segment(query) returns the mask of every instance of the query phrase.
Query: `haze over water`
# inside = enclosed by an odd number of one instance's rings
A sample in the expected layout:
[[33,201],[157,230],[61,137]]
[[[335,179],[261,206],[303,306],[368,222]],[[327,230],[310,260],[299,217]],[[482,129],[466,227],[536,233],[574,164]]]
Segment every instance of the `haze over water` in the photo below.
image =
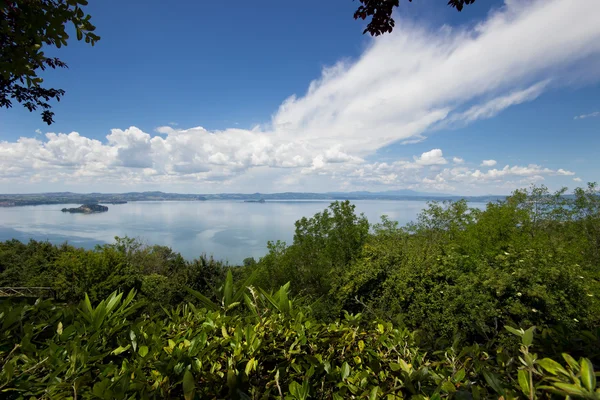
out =
[[[262,203],[247,203],[236,201],[179,201],[165,202],[132,202],[120,205],[108,205],[109,212],[89,215],[64,213],[60,211],[63,207],[74,207],[78,205],[46,205],[4,208],[0,208],[0,240],[18,239],[25,242],[32,238],[36,240],[48,240],[53,243],[62,243],[66,241],[73,245],[90,248],[97,244],[112,243],[115,236],[138,238],[149,245],[158,244],[168,246],[180,253],[187,259],[193,259],[204,253],[236,265],[248,256],[258,258],[266,254],[268,240],[282,240],[290,244],[293,238],[295,221],[303,217],[310,217],[326,208],[330,201],[277,201]],[[366,215],[370,223],[378,222],[384,214],[403,225],[416,219],[418,214],[427,204],[423,201],[353,200],[358,212]],[[483,206],[472,202],[470,206]]]

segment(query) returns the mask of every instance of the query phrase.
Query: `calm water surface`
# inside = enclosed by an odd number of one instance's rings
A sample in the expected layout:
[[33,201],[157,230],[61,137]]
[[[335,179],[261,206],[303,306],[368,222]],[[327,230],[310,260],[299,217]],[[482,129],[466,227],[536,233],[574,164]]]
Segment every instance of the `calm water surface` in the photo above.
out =
[[[192,259],[204,253],[235,264],[247,257],[259,258],[265,254],[268,240],[283,240],[291,244],[294,231],[294,222],[304,216],[309,217],[326,208],[330,201],[283,201],[260,203],[248,203],[228,201],[183,202],[135,202],[119,205],[108,205],[109,212],[89,215],[64,213],[60,211],[63,207],[77,207],[77,205],[47,205],[5,208],[0,208],[0,241],[15,238],[25,242],[31,238],[38,240],[48,240],[53,243],[62,243],[66,241],[73,245],[90,248],[97,244],[112,243],[115,236],[127,236],[141,239],[144,243],[165,245],[181,253],[186,259]],[[361,200],[353,201],[358,211],[364,213],[372,224],[385,215],[403,225],[415,219],[417,215],[427,204],[422,201],[400,201]]]

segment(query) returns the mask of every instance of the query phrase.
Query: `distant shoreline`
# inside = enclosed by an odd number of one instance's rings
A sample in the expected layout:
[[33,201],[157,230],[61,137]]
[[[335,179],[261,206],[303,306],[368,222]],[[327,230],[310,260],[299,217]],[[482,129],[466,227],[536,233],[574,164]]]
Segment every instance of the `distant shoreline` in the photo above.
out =
[[0,194],[0,207],[10,207],[67,204],[109,204],[118,205],[130,202],[145,201],[167,202],[172,201],[234,201],[247,202],[290,201],[303,201],[312,200],[316,201],[367,200],[416,201],[442,201],[446,200],[455,201],[463,199],[472,202],[492,202],[505,199],[506,196],[495,195],[483,196],[464,196],[444,194],[435,194],[406,191],[388,192],[348,192],[316,193],[292,192],[265,194],[261,193],[246,194],[240,193],[208,194],[186,194],[154,192],[106,193],[93,193],[85,194],[65,192],[53,193],[23,194]]

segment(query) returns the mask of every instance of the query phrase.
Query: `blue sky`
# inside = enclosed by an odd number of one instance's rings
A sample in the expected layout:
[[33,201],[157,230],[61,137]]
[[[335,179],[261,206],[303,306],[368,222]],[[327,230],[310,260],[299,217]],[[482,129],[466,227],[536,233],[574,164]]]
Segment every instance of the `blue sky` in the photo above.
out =
[[39,117],[16,104],[11,110],[0,110],[0,192],[160,190],[186,192],[248,192],[410,189],[462,194],[503,194],[535,182],[554,189],[598,180],[600,111],[600,29],[593,16],[600,12],[598,0],[540,0],[480,1],[459,13],[440,2],[403,2],[396,12],[397,28],[393,34],[373,39],[361,34],[365,23],[351,18],[357,1],[326,1],[317,8],[305,2],[241,2],[232,7],[222,2],[125,2],[91,0],[88,9],[102,39],[95,47],[73,42],[66,48],[53,52],[69,63],[69,70],[47,71],[43,76],[47,84],[66,89],[66,97],[54,106],[56,123],[48,128]]

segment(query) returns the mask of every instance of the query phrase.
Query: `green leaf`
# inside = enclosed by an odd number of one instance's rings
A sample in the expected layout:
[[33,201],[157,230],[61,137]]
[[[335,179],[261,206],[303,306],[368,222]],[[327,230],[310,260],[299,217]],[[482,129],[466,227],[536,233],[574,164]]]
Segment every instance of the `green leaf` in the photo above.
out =
[[209,299],[200,293],[190,288],[186,287],[186,291],[191,294],[198,299],[207,310],[211,311],[215,311],[219,310],[219,307]]
[[518,372],[518,381],[521,389],[523,393],[527,396],[529,396],[530,392],[529,382],[528,377],[527,371],[520,369]]
[[377,393],[378,395],[379,388],[377,385],[375,388],[374,386],[370,392],[369,396],[369,400],[373,400],[377,399]]
[[569,365],[573,371],[578,372],[579,370],[579,365],[573,357],[566,353],[562,353],[562,355],[565,360]]
[[183,381],[183,385],[184,399],[187,400],[192,400],[194,396],[195,390],[195,384],[193,375],[189,369],[186,369],[184,374]]
[[587,390],[591,392],[595,391],[596,385],[596,377],[594,373],[594,369],[592,364],[588,358],[582,358],[580,362],[581,368],[581,378],[584,385]]
[[538,360],[537,363],[538,364],[545,370],[550,373],[554,375],[561,373],[569,377],[569,373],[557,362],[549,358],[543,358],[545,359]]
[[524,333],[522,329],[518,329],[510,327],[511,326],[504,326],[505,329],[510,332],[517,336],[522,337]]
[[229,269],[227,273],[223,291],[223,303],[225,307],[227,307],[232,303],[233,295],[233,278],[231,270]]
[[124,346],[126,347],[121,346],[111,352],[111,354],[118,355],[126,351],[130,348],[130,345]]
[[533,326],[531,327],[525,331],[522,337],[522,342],[524,346],[529,346],[532,344],[533,340],[533,335],[535,328],[535,326]]
[[247,376],[250,375],[251,372],[254,367],[255,362],[256,362],[254,357],[252,357],[247,363],[245,368],[245,372]]
[[485,370],[482,371],[482,372],[486,381],[491,388],[497,393],[501,395],[504,395],[504,390],[501,384],[501,382],[499,378],[494,374]]
[[138,353],[141,357],[145,357],[148,353],[148,347],[146,346],[140,346]]
[[344,380],[350,375],[350,367],[348,363],[346,362],[343,363],[341,370],[341,379]]
[[569,384],[561,382],[556,382],[558,383],[553,383],[554,386],[559,389],[563,392],[568,394],[569,395],[573,395],[578,396],[585,397],[586,393],[581,387],[571,384]]
[[441,389],[446,392],[449,393],[453,393],[457,390],[456,389],[453,383],[449,381],[444,381],[441,386]]
[[466,375],[465,369],[463,368],[457,372],[454,377],[454,382],[457,383],[462,381]]

